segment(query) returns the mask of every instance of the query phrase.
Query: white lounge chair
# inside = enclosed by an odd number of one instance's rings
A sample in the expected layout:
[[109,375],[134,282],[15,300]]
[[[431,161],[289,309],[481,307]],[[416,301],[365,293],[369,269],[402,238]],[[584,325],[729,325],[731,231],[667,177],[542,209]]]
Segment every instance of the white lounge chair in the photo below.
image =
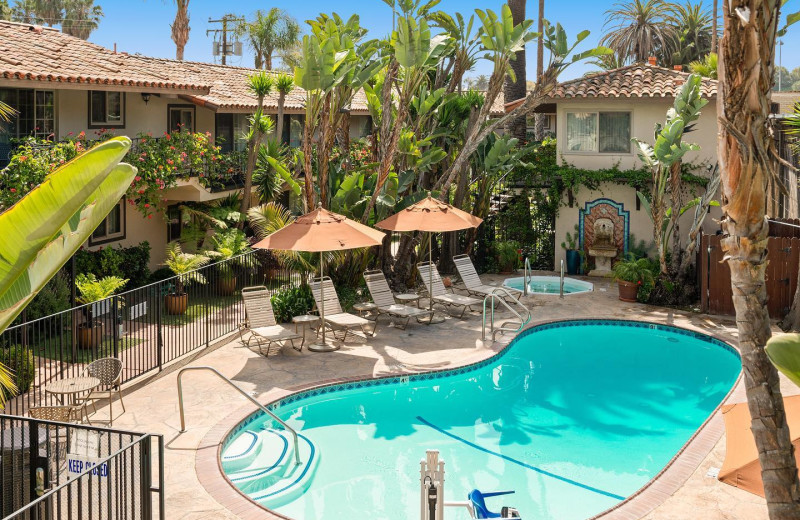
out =
[[[341,341],[344,342],[351,329],[360,328],[364,334],[374,336],[377,328],[377,321],[373,323],[369,320],[353,314],[344,312],[342,308],[332,281],[328,276],[321,278],[315,278],[310,285],[318,312],[322,309],[324,304],[324,320],[325,324],[330,326],[334,334],[338,331],[345,331]],[[373,324],[372,332],[367,332],[365,325]],[[324,302],[322,298],[324,292]]]
[[378,270],[364,272],[364,277],[369,291],[374,303],[377,307],[378,316],[375,322],[383,314],[406,321],[399,327],[404,330],[407,326],[411,318],[415,318],[432,315],[431,311],[403,304],[396,303],[394,296],[382,271]]
[[[435,266],[428,261],[417,264],[418,271],[428,292],[434,303],[438,303],[447,306],[461,307],[462,311],[458,318],[462,318],[469,307],[482,304],[482,300],[469,296],[460,295],[450,292],[448,293]],[[430,286],[432,281],[432,287]]]
[[[277,324],[272,306],[268,289],[264,286],[245,287],[241,291],[246,313],[245,322],[240,325],[239,330],[241,342],[249,347],[251,342],[255,340],[259,348],[259,352],[267,357],[271,354],[276,354],[286,342],[290,342],[292,348],[301,352],[304,342],[304,338],[287,327]],[[299,348],[295,346],[294,340],[301,340]],[[245,340],[245,332],[250,332],[250,336]]]
[[469,256],[467,255],[457,255],[453,257],[456,268],[466,290],[469,294],[484,297],[492,293],[497,288],[489,285],[483,284]]

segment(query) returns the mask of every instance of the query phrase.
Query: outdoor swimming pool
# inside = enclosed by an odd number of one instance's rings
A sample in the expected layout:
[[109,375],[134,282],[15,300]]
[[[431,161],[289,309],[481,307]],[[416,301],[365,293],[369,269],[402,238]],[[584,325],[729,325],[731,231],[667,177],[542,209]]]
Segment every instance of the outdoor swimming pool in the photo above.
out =
[[[528,290],[529,294],[560,294],[560,278],[557,276],[530,276],[528,279]],[[593,291],[593,287],[592,283],[572,278],[564,278],[564,294],[574,294]],[[523,290],[523,277],[512,277],[504,280],[503,286],[522,292]]]
[[[732,348],[712,338],[678,328],[627,321],[582,320],[547,324],[524,331],[503,353],[471,367],[444,372],[351,383],[311,390],[291,396],[276,404],[273,410],[301,434],[302,465],[293,466],[291,443],[275,441],[274,422],[258,412],[234,429],[223,449],[223,464],[230,479],[250,496],[276,511],[296,519],[337,518],[411,519],[419,516],[419,464],[427,449],[439,449],[446,464],[445,499],[463,501],[473,487],[486,491],[514,489],[516,494],[489,501],[489,506],[498,510],[502,504],[518,507],[524,519],[585,519],[616,504],[654,478],[717,407],[739,377],[740,359]],[[257,442],[263,436],[261,454],[248,463],[241,456]],[[284,462],[283,481],[262,480]],[[448,519],[468,518],[466,511],[451,510]]]

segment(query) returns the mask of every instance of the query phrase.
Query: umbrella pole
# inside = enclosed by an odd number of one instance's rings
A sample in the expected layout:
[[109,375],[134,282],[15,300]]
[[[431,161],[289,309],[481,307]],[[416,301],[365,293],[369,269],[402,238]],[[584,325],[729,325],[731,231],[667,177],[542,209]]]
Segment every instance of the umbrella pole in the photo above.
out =
[[418,322],[429,324],[441,323],[445,321],[445,318],[441,316],[436,316],[433,310],[433,276],[432,274],[434,267],[432,260],[432,232],[429,232],[429,287],[429,316],[418,318]]
[[331,352],[339,349],[337,345],[328,344],[326,340],[325,309],[324,282],[324,253],[320,252],[320,314],[320,325],[322,328],[322,342],[309,345],[308,349],[315,352]]

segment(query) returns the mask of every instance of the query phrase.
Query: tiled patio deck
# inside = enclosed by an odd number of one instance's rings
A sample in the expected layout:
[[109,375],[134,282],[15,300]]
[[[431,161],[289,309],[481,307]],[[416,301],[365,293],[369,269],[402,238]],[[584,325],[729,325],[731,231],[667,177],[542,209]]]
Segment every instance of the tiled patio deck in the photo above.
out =
[[[125,392],[126,413],[115,420],[114,427],[164,434],[166,444],[165,467],[167,518],[197,519],[206,518],[267,518],[271,516],[247,502],[221,478],[215,464],[216,442],[237,420],[253,410],[243,397],[209,374],[189,373],[184,376],[187,432],[180,434],[176,385],[177,365],[150,379],[131,386]],[[267,359],[239,345],[237,338],[224,345],[200,351],[177,366],[212,365],[264,404],[303,386],[312,386],[332,379],[397,374],[464,365],[489,357],[503,346],[483,344],[480,340],[481,317],[475,312],[467,320],[448,319],[445,323],[429,326],[411,324],[406,332],[383,326],[375,338],[351,340],[339,351],[327,354],[286,350],[282,355]],[[712,468],[720,468],[724,457],[725,447],[721,417],[717,414],[708,424],[706,429],[662,477],[642,495],[605,518],[684,519],[688,518],[753,520],[767,517],[763,499],[721,483],[705,474]],[[568,296],[538,296],[527,299],[533,306],[534,321],[595,317],[637,319],[686,327],[710,333],[735,344],[736,332],[733,319],[624,303],[617,299],[616,286],[608,281],[595,279],[595,292]],[[744,390],[740,383],[727,402],[744,402]],[[798,392],[789,382],[783,386],[788,394]],[[105,417],[106,410],[100,410],[97,419]]]

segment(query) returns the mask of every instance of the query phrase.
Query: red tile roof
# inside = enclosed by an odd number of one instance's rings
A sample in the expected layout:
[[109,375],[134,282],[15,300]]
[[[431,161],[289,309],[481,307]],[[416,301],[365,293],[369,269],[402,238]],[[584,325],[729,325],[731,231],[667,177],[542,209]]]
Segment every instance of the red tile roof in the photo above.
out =
[[[572,80],[560,83],[553,92],[550,97],[554,99],[607,97],[612,98],[655,97],[660,98],[675,97],[690,74],[688,73],[646,64],[635,64],[625,67],[591,74]],[[701,85],[702,93],[704,97],[715,97],[717,92],[717,81],[704,78]]]
[[[178,90],[182,97],[198,104],[220,111],[251,111],[256,107],[257,99],[247,88],[247,78],[256,71],[251,68],[149,57],[136,54],[120,53],[52,29],[0,20],[0,80],[27,81],[81,85],[88,89],[121,87],[140,88],[144,91],[163,90]],[[286,98],[284,106],[288,114],[305,110],[305,91],[297,86]],[[352,114],[365,115],[369,113],[364,92],[358,92],[351,104]],[[265,98],[265,108],[273,110],[277,108],[278,94],[274,92]],[[493,115],[502,114],[502,93],[491,110]]]
[[771,94],[771,101],[778,105],[778,115],[794,114],[794,108],[796,103],[800,103],[800,91],[773,91]]
[[195,76],[139,56],[119,53],[52,29],[4,21],[0,21],[0,79],[44,81],[51,83],[82,84],[88,86],[117,86],[190,91],[196,93],[205,93],[209,88]]

